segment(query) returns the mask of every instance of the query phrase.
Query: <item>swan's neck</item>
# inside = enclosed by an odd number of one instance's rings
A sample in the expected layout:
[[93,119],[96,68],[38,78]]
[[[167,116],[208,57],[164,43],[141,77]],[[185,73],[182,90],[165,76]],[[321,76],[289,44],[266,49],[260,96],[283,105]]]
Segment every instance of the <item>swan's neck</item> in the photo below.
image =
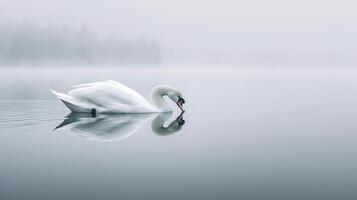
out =
[[161,111],[167,112],[165,111],[171,111],[171,109],[168,105],[164,98],[164,96],[168,94],[168,88],[164,86],[157,86],[152,90],[151,95],[151,100],[153,105]]

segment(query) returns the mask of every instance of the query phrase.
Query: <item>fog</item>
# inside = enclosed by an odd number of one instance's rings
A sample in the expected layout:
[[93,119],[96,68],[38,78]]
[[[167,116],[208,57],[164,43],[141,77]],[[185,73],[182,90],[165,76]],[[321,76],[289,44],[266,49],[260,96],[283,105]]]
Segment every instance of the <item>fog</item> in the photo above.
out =
[[89,200],[145,199],[166,200],[233,200],[237,199],[292,200],[346,200],[357,199],[357,122],[357,36],[357,0],[343,0],[120,0],[0,0],[0,200],[40,200],[44,199]]
[[161,60],[160,45],[154,40],[147,40],[143,38],[135,40],[119,40],[114,37],[106,38],[99,38],[88,30],[84,24],[79,30],[72,30],[63,25],[61,28],[55,27],[50,27],[44,28],[31,24],[24,24],[15,26],[4,26],[0,27],[0,64],[25,64],[32,63],[41,64],[45,63],[70,64],[102,64],[104,63],[128,65],[137,64],[159,64]]
[[[248,66],[355,66],[357,62],[355,55],[357,51],[357,41],[355,37],[357,28],[357,2],[350,0],[315,0],[289,1],[277,0],[267,1],[263,0],[217,1],[181,0],[167,1],[163,0],[149,1],[142,1],[138,0],[124,1],[102,0],[103,1],[85,0],[72,1],[68,0],[2,0],[0,8],[0,23],[3,27],[8,25],[21,27],[25,24],[33,24],[47,31],[55,26],[56,30],[65,27],[74,32],[79,31],[84,26],[93,34],[93,38],[103,38],[108,41],[111,37],[123,42],[144,41],[155,41],[160,48],[160,62],[145,61],[145,63],[164,64],[192,64]],[[139,56],[133,56],[133,60],[144,57],[145,52]],[[137,47],[137,51],[142,52],[143,47]]]

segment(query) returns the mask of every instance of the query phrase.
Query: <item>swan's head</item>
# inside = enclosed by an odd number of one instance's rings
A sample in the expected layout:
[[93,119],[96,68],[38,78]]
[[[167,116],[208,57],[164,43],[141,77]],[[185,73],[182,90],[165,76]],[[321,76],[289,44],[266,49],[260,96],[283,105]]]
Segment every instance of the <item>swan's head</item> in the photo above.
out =
[[183,105],[185,102],[185,101],[181,92],[178,90],[170,86],[164,85],[159,85],[154,88],[152,92],[152,96],[154,103],[160,107],[164,104],[163,101],[162,97],[164,96],[168,96],[172,101],[176,103],[176,104],[180,109],[183,113],[185,111],[183,107]]
[[166,89],[166,94],[171,100],[175,102],[178,107],[179,107],[182,112],[184,112],[185,111],[183,107],[183,105],[185,102],[185,101],[181,92],[176,89],[175,89],[171,87]]

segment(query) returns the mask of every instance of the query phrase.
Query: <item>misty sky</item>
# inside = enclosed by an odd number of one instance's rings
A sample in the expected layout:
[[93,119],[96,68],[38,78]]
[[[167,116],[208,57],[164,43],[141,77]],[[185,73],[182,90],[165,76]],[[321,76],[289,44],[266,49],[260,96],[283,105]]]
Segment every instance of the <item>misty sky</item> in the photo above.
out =
[[254,64],[261,64],[334,65],[357,65],[357,59],[355,55],[357,51],[357,41],[356,37],[357,27],[357,2],[352,0],[275,0],[271,1],[265,0],[222,0],[218,1],[198,0],[145,0],[125,0],[120,1],[106,0],[0,0],[0,24],[31,22],[45,26],[54,25],[65,25],[73,28],[77,28],[84,24],[91,30],[99,35],[114,35],[119,38],[138,38],[143,37],[156,39],[162,44],[166,58],[180,62],[208,62]]

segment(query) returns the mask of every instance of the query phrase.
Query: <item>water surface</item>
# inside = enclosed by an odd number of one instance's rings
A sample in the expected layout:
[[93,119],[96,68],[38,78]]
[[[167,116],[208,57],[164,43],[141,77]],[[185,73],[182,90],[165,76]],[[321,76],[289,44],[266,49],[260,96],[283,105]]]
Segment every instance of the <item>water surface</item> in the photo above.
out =
[[[229,199],[355,199],[357,195],[356,155],[357,151],[357,71],[353,69],[310,69],[219,68],[215,69],[209,68],[102,68],[30,68],[1,69],[0,92],[0,195],[2,199]],[[69,90],[71,85],[109,79],[118,80],[138,91],[146,97],[153,86],[163,83],[173,85],[182,90],[186,101],[183,126],[172,124],[173,130],[158,128],[161,122],[166,127],[170,126],[180,114],[177,110],[170,116],[145,115],[97,116],[70,116],[66,107],[49,92],[50,87],[62,92]]]

